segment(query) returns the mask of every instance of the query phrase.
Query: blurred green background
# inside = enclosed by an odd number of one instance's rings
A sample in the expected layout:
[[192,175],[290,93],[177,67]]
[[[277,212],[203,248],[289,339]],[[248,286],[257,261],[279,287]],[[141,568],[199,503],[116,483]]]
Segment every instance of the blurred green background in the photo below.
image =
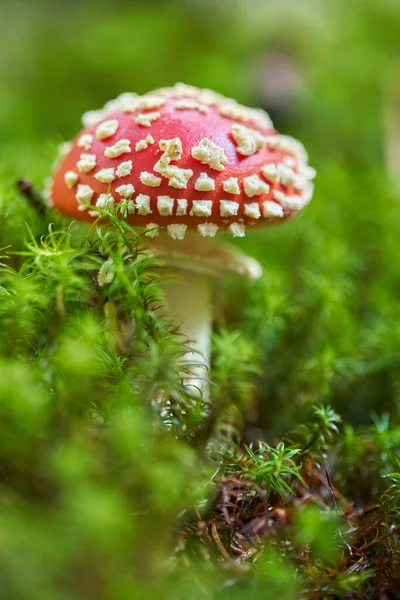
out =
[[[256,400],[255,407],[247,411],[247,440],[267,439],[282,435],[304,420],[311,405],[329,402],[348,424],[365,425],[384,413],[386,421],[398,425],[400,408],[400,0],[256,0],[238,1],[0,0],[0,247],[20,248],[27,236],[26,220],[37,237],[46,232],[14,188],[20,176],[31,179],[39,189],[48,175],[59,143],[78,133],[82,112],[100,107],[123,91],[142,93],[176,81],[211,88],[251,106],[269,110],[280,132],[298,137],[310,153],[310,163],[317,171],[315,198],[302,215],[283,227],[251,233],[244,240],[234,241],[264,265],[265,276],[254,286],[233,279],[215,287],[215,331],[241,331],[242,341],[235,346],[234,337],[217,339],[213,373],[223,396],[241,406],[247,395]],[[124,401],[135,407],[130,419],[118,413],[109,420],[113,423],[106,453],[102,438],[90,429],[92,409],[79,404],[78,383],[91,398],[96,386],[77,364],[60,371],[66,382],[70,377],[69,368],[78,382],[62,408],[71,424],[76,412],[87,411],[76,429],[62,426],[59,438],[51,439],[52,421],[32,421],[17,415],[15,430],[10,426],[9,447],[5,448],[6,477],[2,492],[0,558],[3,558],[5,589],[15,590],[15,597],[31,599],[36,585],[41,589],[40,599],[162,597],[163,576],[176,533],[176,515],[189,495],[197,496],[198,465],[190,449],[157,436],[141,411],[141,402],[127,393]],[[0,385],[0,399],[17,404],[20,399],[23,414],[32,397],[23,391],[29,388],[51,407],[52,394],[31,368],[29,351],[24,365],[7,366],[9,348],[4,342],[3,370],[9,377]],[[265,577],[250,597],[296,598],[291,572],[276,570],[270,560],[260,564]],[[99,331],[88,320],[61,335],[86,336],[89,366]],[[211,588],[225,577],[205,572],[194,597],[215,599]],[[63,575],[66,581],[71,571],[82,586],[79,594],[57,579],[65,564],[69,566]],[[189,598],[193,585],[180,582],[168,598]],[[257,362],[259,373],[248,388],[242,385],[251,370],[246,371],[245,360]],[[164,532],[156,553],[152,542],[146,541],[142,565],[139,549],[144,541]],[[392,452],[398,453],[399,429],[385,439]],[[141,501],[144,488],[149,494],[150,517]],[[100,403],[96,410],[107,422],[108,408]],[[69,346],[62,340],[57,351],[67,355]],[[53,487],[62,490],[60,506]],[[233,372],[241,381],[229,386]],[[23,293],[28,296],[30,281],[24,282]],[[139,461],[144,447],[148,465]],[[378,479],[388,466],[377,466]],[[107,594],[98,582],[108,580]],[[27,559],[22,564],[18,554],[22,551]],[[41,354],[35,351],[36,370]]]

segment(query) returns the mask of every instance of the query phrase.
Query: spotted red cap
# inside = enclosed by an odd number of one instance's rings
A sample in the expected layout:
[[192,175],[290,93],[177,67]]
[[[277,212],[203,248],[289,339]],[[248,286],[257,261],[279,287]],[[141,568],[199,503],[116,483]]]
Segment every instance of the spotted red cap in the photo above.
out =
[[126,217],[133,226],[145,226],[152,238],[165,228],[173,239],[182,239],[187,230],[197,230],[200,235],[213,237],[218,230],[229,230],[233,236],[244,236],[246,226],[260,227],[284,220],[299,212],[311,199],[314,170],[307,165],[307,155],[301,143],[287,136],[277,134],[268,115],[260,109],[247,108],[210,90],[204,90],[178,83],[174,87],[158,89],[143,96],[128,93],[105,105],[104,109],[87,113],[83,117],[84,130],[65,148],[49,188],[49,199],[58,210],[71,217],[91,221],[99,215],[94,207],[120,205],[121,217]]

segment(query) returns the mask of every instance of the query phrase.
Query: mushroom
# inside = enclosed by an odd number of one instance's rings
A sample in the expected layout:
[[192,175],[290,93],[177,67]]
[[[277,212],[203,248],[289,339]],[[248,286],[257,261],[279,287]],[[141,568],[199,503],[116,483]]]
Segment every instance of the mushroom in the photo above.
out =
[[[261,266],[255,261],[238,250],[213,239],[217,233],[227,231],[234,237],[243,237],[247,229],[263,227],[282,222],[296,214],[310,201],[313,189],[311,181],[316,172],[307,165],[307,155],[301,143],[288,136],[280,135],[275,131],[268,115],[263,110],[246,107],[213,91],[180,84],[167,88],[162,88],[141,96],[131,93],[123,94],[100,110],[86,113],[83,117],[84,130],[65,148],[49,188],[49,199],[56,209],[75,219],[90,221],[99,216],[94,207],[119,205],[121,218],[127,218],[130,224],[143,228],[152,250],[179,278],[164,287],[169,314],[180,319],[181,330],[192,342],[195,353],[201,355],[205,364],[209,365],[211,324],[210,279],[231,271],[253,279],[261,275]],[[205,391],[204,377],[195,368],[191,382]]]

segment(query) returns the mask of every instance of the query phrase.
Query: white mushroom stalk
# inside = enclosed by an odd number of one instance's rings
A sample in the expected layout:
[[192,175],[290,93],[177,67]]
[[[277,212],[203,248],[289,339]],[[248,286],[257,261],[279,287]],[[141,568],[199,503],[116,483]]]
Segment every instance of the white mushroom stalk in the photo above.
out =
[[161,236],[152,241],[152,251],[166,268],[166,275],[170,281],[163,286],[166,302],[160,314],[172,318],[179,327],[179,331],[186,339],[191,350],[183,356],[183,361],[192,365],[185,377],[185,384],[190,387],[193,394],[201,393],[206,400],[209,394],[208,371],[210,364],[212,324],[213,317],[212,306],[212,289],[213,279],[219,279],[229,273],[239,275],[249,280],[255,280],[262,275],[262,267],[257,261],[234,248],[217,242],[213,239],[203,239],[195,234],[188,234],[179,246],[167,236]]
[[188,271],[174,271],[170,270],[171,281],[163,286],[166,303],[161,312],[166,316],[171,317],[178,326],[184,340],[191,349],[182,358],[183,363],[187,362],[190,366],[188,372],[185,373],[185,384],[190,388],[190,392],[195,395],[199,393],[208,396],[208,369],[210,365],[211,335],[212,323],[211,280],[208,276]]

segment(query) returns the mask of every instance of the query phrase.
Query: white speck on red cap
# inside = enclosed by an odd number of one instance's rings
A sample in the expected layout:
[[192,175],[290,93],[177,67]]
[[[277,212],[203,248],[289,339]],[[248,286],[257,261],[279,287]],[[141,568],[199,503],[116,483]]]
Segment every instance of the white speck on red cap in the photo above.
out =
[[302,143],[295,139],[290,136],[278,134],[273,136],[267,136],[265,139],[266,143],[269,148],[281,150],[287,152],[293,156],[299,161],[306,164],[308,160],[308,156],[306,151]]
[[276,200],[278,200],[283,207],[292,210],[301,210],[305,206],[306,202],[305,198],[301,196],[297,195],[287,195],[281,192],[275,191],[273,195]]
[[219,105],[219,110],[220,114],[231,119],[240,121],[249,122],[264,128],[270,129],[274,128],[272,122],[267,113],[261,109],[249,108],[241,105],[232,99],[227,99]]
[[167,225],[167,232],[169,236],[173,239],[180,240],[184,239],[187,228],[187,225],[183,224],[169,224],[171,225]]
[[112,209],[114,207],[115,201],[114,197],[109,193],[105,194],[100,194],[97,200],[96,201],[96,207],[103,209],[106,208]]
[[77,142],[78,147],[82,148],[87,151],[89,151],[90,150],[94,139],[92,134],[87,133],[80,136]]
[[244,237],[245,235],[245,225],[241,223],[235,222],[230,224],[228,229],[233,236],[234,237]]
[[190,216],[203,217],[209,217],[212,213],[212,208],[213,202],[210,200],[194,200],[192,204],[192,208],[190,212]]
[[271,201],[265,201],[262,206],[263,206],[263,216],[264,218],[275,217],[282,217],[284,216],[284,212],[281,206],[275,202]]
[[132,162],[133,161],[129,160],[127,161],[121,162],[116,169],[116,176],[119,177],[125,177],[131,174],[132,168]]
[[71,150],[73,146],[72,142],[71,141],[67,141],[59,144],[57,149],[58,157],[61,158],[66,156]]
[[277,167],[278,174],[280,179],[281,183],[286,186],[288,185],[292,185],[296,182],[297,175],[293,170],[292,168],[284,164],[279,164]]
[[135,123],[141,126],[150,127],[153,121],[157,120],[161,115],[161,113],[157,111],[153,112],[147,113],[138,113],[135,117]]
[[82,123],[84,127],[90,127],[96,124],[103,119],[106,115],[104,110],[91,110],[93,111],[88,111],[83,114],[82,117]]
[[239,203],[233,201],[227,200],[221,200],[220,203],[220,215],[224,217],[234,216],[238,214],[239,204]]
[[109,158],[114,158],[118,157],[123,154],[131,152],[130,141],[129,139],[121,139],[112,146],[107,147],[104,151],[104,155]]
[[300,174],[296,174],[293,184],[297,191],[303,191],[307,186],[309,182],[307,178]]
[[174,86],[161,88],[154,91],[157,94],[174,98],[189,97],[196,97],[200,90],[194,86],[178,82]]
[[273,163],[271,163],[264,165],[261,169],[261,171],[263,175],[269,182],[274,183],[279,183],[279,180],[280,181],[278,172],[277,165]]
[[116,98],[106,103],[102,111],[103,117],[113,113],[117,111],[130,112],[136,111],[138,97],[140,98],[137,94],[130,92],[126,93],[122,93]]
[[137,97],[134,102],[135,104],[135,109],[140,110],[151,110],[163,106],[166,102],[166,98],[161,96],[147,95],[141,97]]
[[247,156],[253,155],[264,147],[266,143],[265,141],[265,137],[258,131],[239,124],[233,124],[231,128],[232,136],[237,145],[236,149],[238,153]]
[[168,185],[178,189],[185,189],[189,180],[193,174],[192,169],[184,169],[170,164],[171,161],[175,161],[180,159],[182,155],[182,145],[179,137],[167,140],[162,139],[159,143],[159,148],[163,150],[163,154],[153,167],[153,170],[168,179]]
[[259,219],[261,215],[259,205],[258,203],[251,203],[247,204],[244,204],[244,215],[252,219]]
[[297,161],[294,157],[290,156],[285,156],[283,159],[283,163],[292,168],[295,168],[297,165]]
[[159,148],[164,152],[159,162],[164,158],[165,162],[168,158],[170,162],[172,159],[173,161],[180,160],[182,155],[182,143],[180,137],[176,137],[171,139],[161,139],[159,142]]
[[215,188],[215,181],[204,172],[201,172],[198,178],[195,183],[195,189],[198,191],[213,191]]
[[67,171],[64,176],[64,179],[66,184],[69,189],[71,189],[77,184],[78,180],[78,175],[76,172],[72,171]]
[[155,223],[150,223],[146,225],[146,231],[145,235],[151,238],[157,237],[159,234],[159,226]]
[[75,197],[79,205],[89,205],[94,194],[94,191],[90,186],[82,184],[79,184],[77,190]]
[[202,163],[207,165],[216,170],[220,171],[224,170],[224,164],[228,160],[225,153],[223,149],[213,142],[207,138],[203,138],[197,146],[193,147],[191,153],[194,158]]
[[138,214],[141,215],[145,216],[153,213],[150,207],[150,197],[146,195],[143,194],[139,194],[135,199],[135,204],[138,211]]
[[142,171],[140,175],[140,181],[145,185],[151,187],[159,187],[161,183],[161,178],[156,176],[150,172]]
[[280,190],[273,190],[272,195],[275,200],[281,204],[284,205],[285,202],[287,197],[285,193]]
[[94,154],[86,154],[84,153],[80,155],[80,158],[77,163],[77,167],[79,171],[84,172],[90,172],[96,165],[96,155]]
[[203,224],[198,224],[197,229],[201,236],[204,237],[215,237],[219,227],[216,224],[212,223],[201,223]]
[[115,134],[119,126],[119,121],[115,119],[110,119],[112,120],[107,120],[100,124],[96,129],[96,137],[101,140],[106,139],[110,137]]
[[238,178],[236,177],[230,177],[223,182],[223,188],[225,192],[230,193],[234,195],[236,195],[240,194],[240,188],[238,182]]
[[168,179],[168,185],[177,189],[186,189],[188,181],[192,176],[194,172],[190,169],[186,169],[180,168],[174,165],[169,165],[162,171],[157,171],[161,174]]
[[104,168],[97,172],[94,176],[96,179],[102,183],[111,183],[115,178],[115,172],[114,168]]
[[157,208],[160,215],[165,216],[171,216],[173,211],[174,203],[174,198],[167,196],[158,196],[157,201]]
[[308,179],[313,180],[316,176],[316,170],[312,167],[308,165],[304,164],[299,164],[298,169],[299,173],[303,175]]
[[178,100],[175,104],[175,108],[179,110],[198,110],[198,111],[203,113],[207,113],[209,109],[207,105],[192,99],[181,99],[183,100]]
[[243,178],[244,189],[247,196],[251,198],[256,195],[266,194],[270,191],[270,186],[259,178],[260,177],[256,174]]
[[187,214],[187,199],[178,199],[177,202],[177,206],[176,215],[178,216],[182,216]]
[[135,148],[136,151],[141,151],[146,149],[149,145],[154,143],[154,139],[149,133],[145,138],[136,143]]
[[126,185],[122,185],[118,187],[117,187],[115,191],[122,197],[130,199],[136,190],[132,184],[128,184]]
[[51,177],[46,177],[44,181],[44,187],[43,192],[45,201],[47,206],[52,207],[53,205],[52,188],[53,190],[53,178]]

